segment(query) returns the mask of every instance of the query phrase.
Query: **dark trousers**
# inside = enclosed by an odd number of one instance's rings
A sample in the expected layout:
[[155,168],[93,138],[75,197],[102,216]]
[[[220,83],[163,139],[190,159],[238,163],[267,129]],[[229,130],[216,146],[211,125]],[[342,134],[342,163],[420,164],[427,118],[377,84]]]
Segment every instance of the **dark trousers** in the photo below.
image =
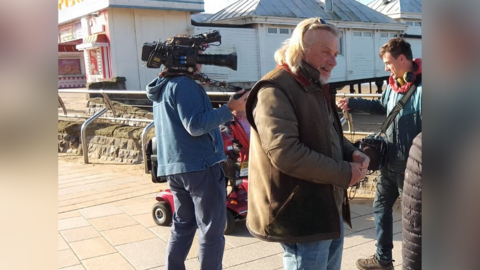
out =
[[171,228],[171,233],[167,248],[165,269],[176,270],[185,270],[185,264],[184,264],[192,244],[197,227],[199,230],[199,248],[198,253],[201,269],[222,269],[222,262],[225,244],[225,240],[223,233],[226,223],[226,198],[225,179],[223,169],[223,164],[219,163],[212,166],[202,171],[191,172],[174,175],[167,177],[169,185],[174,197],[175,211],[173,215],[173,224]]
[[389,262],[392,260],[393,238],[393,206],[399,196],[401,196],[403,190],[404,174],[400,173],[394,172],[385,167],[380,170],[380,174],[378,178],[376,192],[373,205],[374,217],[374,221],[376,230],[377,242],[376,244],[377,248],[376,255],[378,259],[385,262]]

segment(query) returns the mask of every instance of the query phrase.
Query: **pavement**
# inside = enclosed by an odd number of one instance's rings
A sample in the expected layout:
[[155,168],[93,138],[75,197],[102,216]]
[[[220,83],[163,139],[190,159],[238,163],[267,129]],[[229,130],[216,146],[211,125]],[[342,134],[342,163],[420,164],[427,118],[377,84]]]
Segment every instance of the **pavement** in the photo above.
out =
[[[167,188],[167,183],[157,184],[152,183],[149,175],[144,173],[142,165],[110,164],[100,161],[90,160],[91,164],[83,164],[83,157],[58,154],[58,268],[64,270],[98,270],[113,269],[117,270],[138,269],[158,270],[164,268],[164,256],[169,234],[169,227],[157,226],[153,221],[151,210],[155,202],[155,195],[158,190]],[[226,242],[223,264],[224,269],[249,269],[256,270],[283,269],[282,258],[283,251],[279,244],[261,241],[249,235],[244,222],[237,222],[236,227],[231,235],[225,236]],[[371,256],[375,250],[375,234],[371,202],[372,198],[355,198],[352,202],[353,229],[346,227],[342,269],[356,269],[355,262],[358,258]],[[394,248],[393,253],[396,269],[401,269],[401,213],[398,203],[394,209]],[[185,264],[187,269],[200,269],[197,252],[198,243],[196,237]]]

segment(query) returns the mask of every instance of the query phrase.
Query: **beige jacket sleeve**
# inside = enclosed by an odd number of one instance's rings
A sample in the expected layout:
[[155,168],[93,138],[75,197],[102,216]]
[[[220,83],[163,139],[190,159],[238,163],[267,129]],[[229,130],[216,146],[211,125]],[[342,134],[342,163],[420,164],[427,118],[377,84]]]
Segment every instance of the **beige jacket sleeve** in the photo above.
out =
[[271,161],[272,165],[282,172],[291,176],[301,179],[317,183],[335,185],[347,189],[351,178],[351,168],[349,162],[345,161],[337,162],[333,159],[309,148],[299,141],[298,125],[294,110],[288,98],[283,91],[279,91],[272,88],[266,88],[259,91],[257,103],[253,113],[254,119],[263,149]]

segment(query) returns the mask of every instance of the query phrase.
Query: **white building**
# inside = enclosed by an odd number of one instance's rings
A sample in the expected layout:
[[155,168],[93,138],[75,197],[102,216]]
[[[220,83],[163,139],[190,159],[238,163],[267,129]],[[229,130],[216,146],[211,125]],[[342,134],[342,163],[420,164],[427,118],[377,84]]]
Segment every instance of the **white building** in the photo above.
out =
[[378,57],[379,48],[391,38],[403,34],[407,29],[407,25],[401,23],[354,0],[300,0],[296,1],[286,0],[239,0],[197,24],[190,33],[197,34],[213,30],[218,30],[222,36],[222,46],[208,49],[206,53],[228,53],[236,50],[238,57],[238,70],[234,71],[224,68],[209,66],[204,66],[203,71],[208,74],[222,74],[227,77],[229,82],[255,82],[275,67],[274,53],[291,34],[295,26],[305,18],[320,17],[337,26],[342,31],[342,37],[340,43],[340,54],[337,58],[338,65],[332,72],[331,82],[346,82],[343,84],[353,84],[384,79],[389,74],[384,71],[384,62]]
[[407,25],[407,29],[404,34],[405,39],[412,45],[413,57],[416,58],[421,58],[422,48],[421,42],[422,34],[422,0],[375,0],[368,4],[369,7],[388,16],[397,21],[406,25]]
[[[250,86],[275,66],[273,54],[291,34],[295,26],[303,19],[313,17],[321,17],[340,28],[342,35],[340,46],[341,53],[337,58],[338,65],[333,71],[331,81],[349,85],[371,81],[381,81],[389,74],[384,71],[384,65],[378,55],[379,48],[392,37],[404,34],[410,27],[403,23],[409,20],[404,13],[399,21],[353,0],[240,0],[207,18],[192,24],[191,18],[201,18],[204,6],[203,0],[166,0],[158,1],[136,0],[59,0],[59,15],[58,19],[59,37],[59,87],[82,87],[88,82],[100,81],[119,76],[126,78],[126,89],[141,90],[159,73],[159,69],[147,69],[141,60],[141,50],[143,42],[161,41],[180,33],[197,34],[217,29],[222,37],[222,46],[212,47],[205,52],[211,54],[228,54],[236,51],[238,58],[238,69],[234,71],[224,67],[204,66],[203,71],[213,79],[224,80],[244,86]],[[414,54],[418,55],[418,48]]]
[[192,12],[202,12],[204,8],[203,0],[182,0],[160,1],[134,0],[59,0],[58,10],[59,46],[59,88],[70,87],[82,87],[88,82],[100,81],[118,76],[126,77],[126,89],[144,89],[146,84],[158,74],[158,70],[148,69],[142,66],[141,55],[142,44],[160,39],[164,40],[179,33],[186,33],[191,24],[190,17]]

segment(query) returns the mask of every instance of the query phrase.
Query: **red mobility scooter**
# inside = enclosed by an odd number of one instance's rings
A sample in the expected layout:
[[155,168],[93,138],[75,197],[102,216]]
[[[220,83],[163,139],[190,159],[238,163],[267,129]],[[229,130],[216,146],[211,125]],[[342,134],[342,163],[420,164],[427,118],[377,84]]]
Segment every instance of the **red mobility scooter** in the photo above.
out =
[[[224,232],[225,235],[230,234],[234,228],[236,221],[245,220],[248,210],[247,206],[248,202],[247,196],[248,188],[248,161],[249,139],[244,130],[238,121],[234,120],[225,124],[220,127],[224,145],[224,149],[227,159],[224,165],[224,169],[226,177],[226,203],[227,213],[226,224]],[[169,189],[165,190],[159,190],[156,196],[157,203],[153,206],[152,213],[153,218],[157,225],[164,226],[170,226],[174,210],[174,204],[173,195]],[[165,182],[166,178],[156,176],[157,168],[157,148],[155,136],[151,141],[148,151],[151,151],[150,159],[152,180],[155,183]]]

